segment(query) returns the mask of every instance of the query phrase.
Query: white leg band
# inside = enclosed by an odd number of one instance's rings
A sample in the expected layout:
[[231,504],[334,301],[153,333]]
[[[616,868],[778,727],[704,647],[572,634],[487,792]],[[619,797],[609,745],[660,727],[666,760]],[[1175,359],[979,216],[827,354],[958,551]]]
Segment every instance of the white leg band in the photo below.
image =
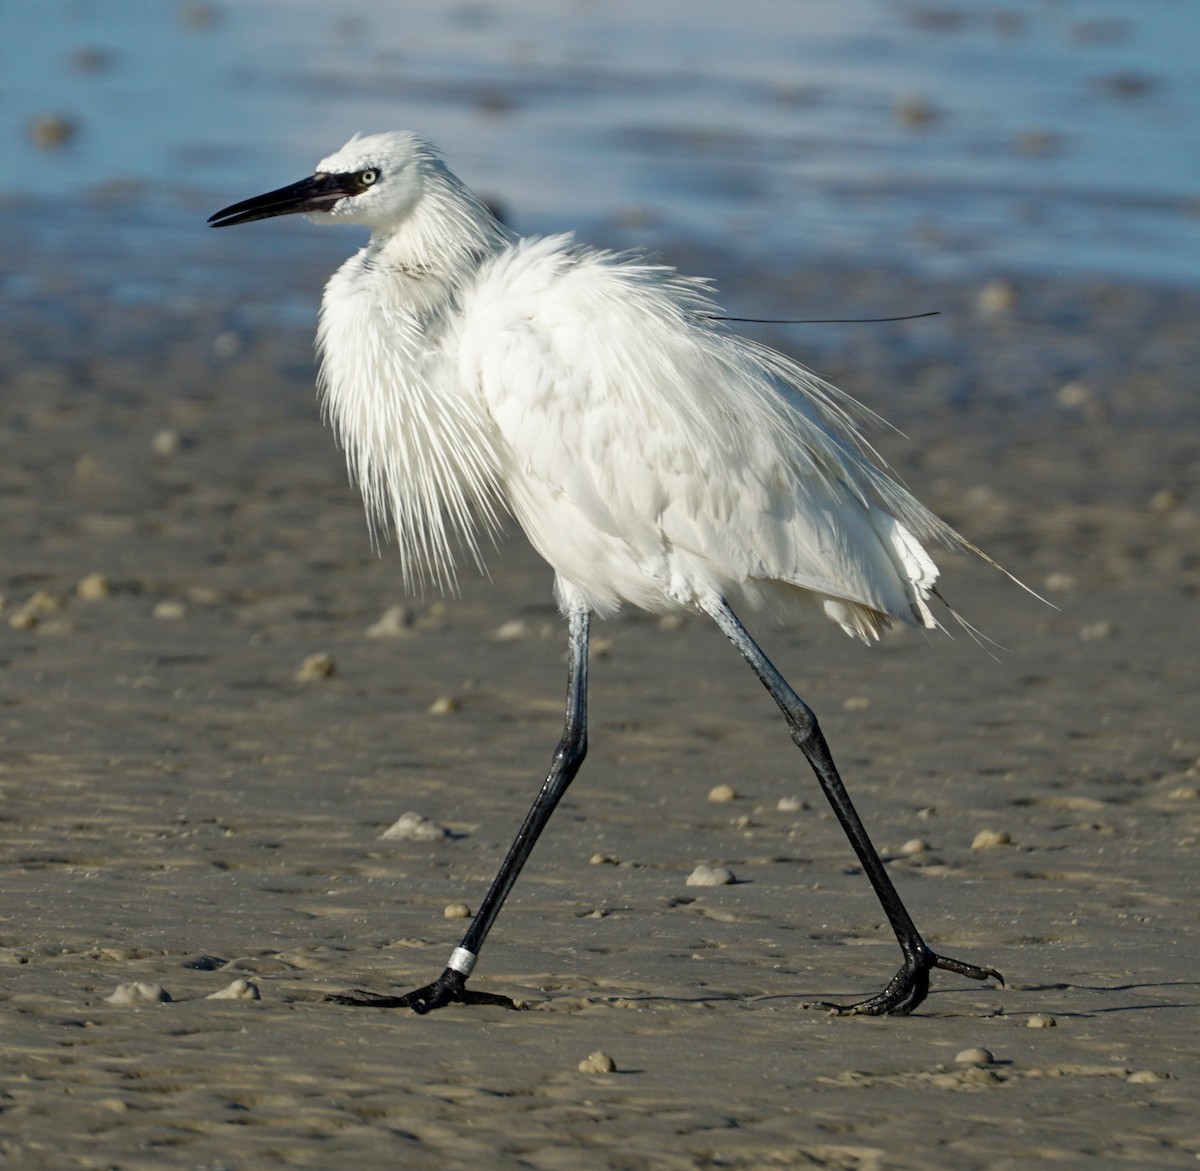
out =
[[469,976],[473,970],[477,960],[476,954],[462,947],[456,947],[451,955],[447,966],[465,977]]

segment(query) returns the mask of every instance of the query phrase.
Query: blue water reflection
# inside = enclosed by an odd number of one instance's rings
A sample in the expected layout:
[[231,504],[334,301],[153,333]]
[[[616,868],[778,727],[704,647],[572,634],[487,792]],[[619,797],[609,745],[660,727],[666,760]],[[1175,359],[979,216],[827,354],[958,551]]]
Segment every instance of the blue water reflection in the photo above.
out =
[[[578,227],[608,240],[661,244],[683,236],[719,242],[755,262],[829,255],[853,261],[909,263],[939,271],[989,273],[998,270],[1092,272],[1191,282],[1200,276],[1200,72],[1195,65],[1200,9],[1192,0],[1023,0],[889,3],[882,0],[658,0],[523,0],[447,3],[436,0],[225,0],[19,0],[0,7],[0,190],[14,207],[65,215],[83,194],[180,217],[297,177],[354,131],[411,126],[442,144],[453,165],[475,188],[502,199],[522,232]],[[66,136],[63,146],[38,146],[30,128],[47,115],[60,116],[41,137]]]

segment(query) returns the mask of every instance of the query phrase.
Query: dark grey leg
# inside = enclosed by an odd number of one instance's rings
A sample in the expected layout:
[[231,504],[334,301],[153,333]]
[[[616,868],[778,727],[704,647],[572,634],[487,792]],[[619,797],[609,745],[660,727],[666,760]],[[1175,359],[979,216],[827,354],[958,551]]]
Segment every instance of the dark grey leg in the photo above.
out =
[[754,670],[787,719],[792,738],[805,755],[869,879],[896,936],[904,957],[900,970],[877,996],[848,1006],[821,1004],[841,1014],[907,1014],[919,1005],[928,995],[930,971],[936,968],[953,972],[978,980],[992,978],[1004,984],[999,972],[935,954],[925,943],[894,886],[857,813],[839,775],[814,713],[799,697],[750,636],[726,602],[709,611],[714,620]]
[[589,611],[580,608],[569,613],[568,686],[564,729],[547,776],[465,936],[452,953],[445,970],[433,983],[401,996],[384,995],[357,989],[325,997],[332,1002],[349,1005],[388,1008],[410,1008],[421,1014],[453,1002],[498,1004],[513,1007],[512,1001],[500,995],[477,992],[465,987],[487,934],[544,827],[583,763],[587,748],[586,715]]

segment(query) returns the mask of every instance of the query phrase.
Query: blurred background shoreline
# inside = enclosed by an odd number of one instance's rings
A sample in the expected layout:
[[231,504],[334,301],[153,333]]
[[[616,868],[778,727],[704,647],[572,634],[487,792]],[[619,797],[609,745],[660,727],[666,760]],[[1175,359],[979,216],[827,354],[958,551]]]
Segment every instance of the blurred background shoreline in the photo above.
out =
[[[1190,285],[1200,276],[1200,74],[1192,67],[1200,10],[1181,0],[1146,6],[1126,0],[1006,0],[1005,4],[750,0],[734,5],[669,0],[650,9],[629,0],[523,0],[511,3],[359,0],[334,11],[312,0],[256,0],[235,4],[21,0],[5,6],[0,98],[0,242],[7,256],[0,292],[17,299],[79,283],[130,299],[215,298],[266,289],[284,258],[326,271],[355,245],[346,233],[313,233],[300,224],[271,225],[234,243],[211,234],[202,222],[214,207],[299,178],[353,132],[412,127],[439,144],[456,171],[525,234],[571,230],[596,243],[662,250],[693,244],[735,266],[778,272],[813,264],[908,269],[934,279],[984,281],[998,275]],[[283,313],[310,312],[317,290],[295,297],[294,279],[276,287]],[[810,306],[774,306],[776,313],[821,314]]]

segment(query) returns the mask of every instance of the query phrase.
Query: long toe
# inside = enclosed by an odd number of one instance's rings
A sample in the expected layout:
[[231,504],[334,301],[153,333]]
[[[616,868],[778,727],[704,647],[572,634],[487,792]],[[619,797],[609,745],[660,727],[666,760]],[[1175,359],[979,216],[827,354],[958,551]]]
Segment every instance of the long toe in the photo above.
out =
[[327,1002],[357,1007],[382,1008],[407,1008],[421,1015],[453,1003],[499,1006],[514,1009],[520,1006],[510,998],[499,994],[477,991],[465,987],[465,981],[461,975],[448,969],[449,976],[445,973],[435,982],[402,995],[382,994],[360,989],[352,989],[342,993],[329,994],[323,998]]
[[933,954],[933,967],[962,975],[978,981],[995,980],[1001,987],[1005,986],[1005,980],[1000,972],[992,968],[983,967],[971,964],[951,958]]
[[906,960],[887,986],[878,994],[865,1000],[848,1005],[826,1002],[817,1002],[806,1006],[831,1012],[837,1015],[908,1015],[925,1000],[929,991],[930,973],[934,968],[953,972],[980,981],[993,979],[1003,986],[1005,980],[997,970],[974,965],[926,951],[921,957]]
[[413,1008],[412,998],[417,993],[411,993],[401,996],[382,994],[360,989],[352,989],[342,993],[329,994],[322,998],[326,1002],[359,1007],[386,1008]]

